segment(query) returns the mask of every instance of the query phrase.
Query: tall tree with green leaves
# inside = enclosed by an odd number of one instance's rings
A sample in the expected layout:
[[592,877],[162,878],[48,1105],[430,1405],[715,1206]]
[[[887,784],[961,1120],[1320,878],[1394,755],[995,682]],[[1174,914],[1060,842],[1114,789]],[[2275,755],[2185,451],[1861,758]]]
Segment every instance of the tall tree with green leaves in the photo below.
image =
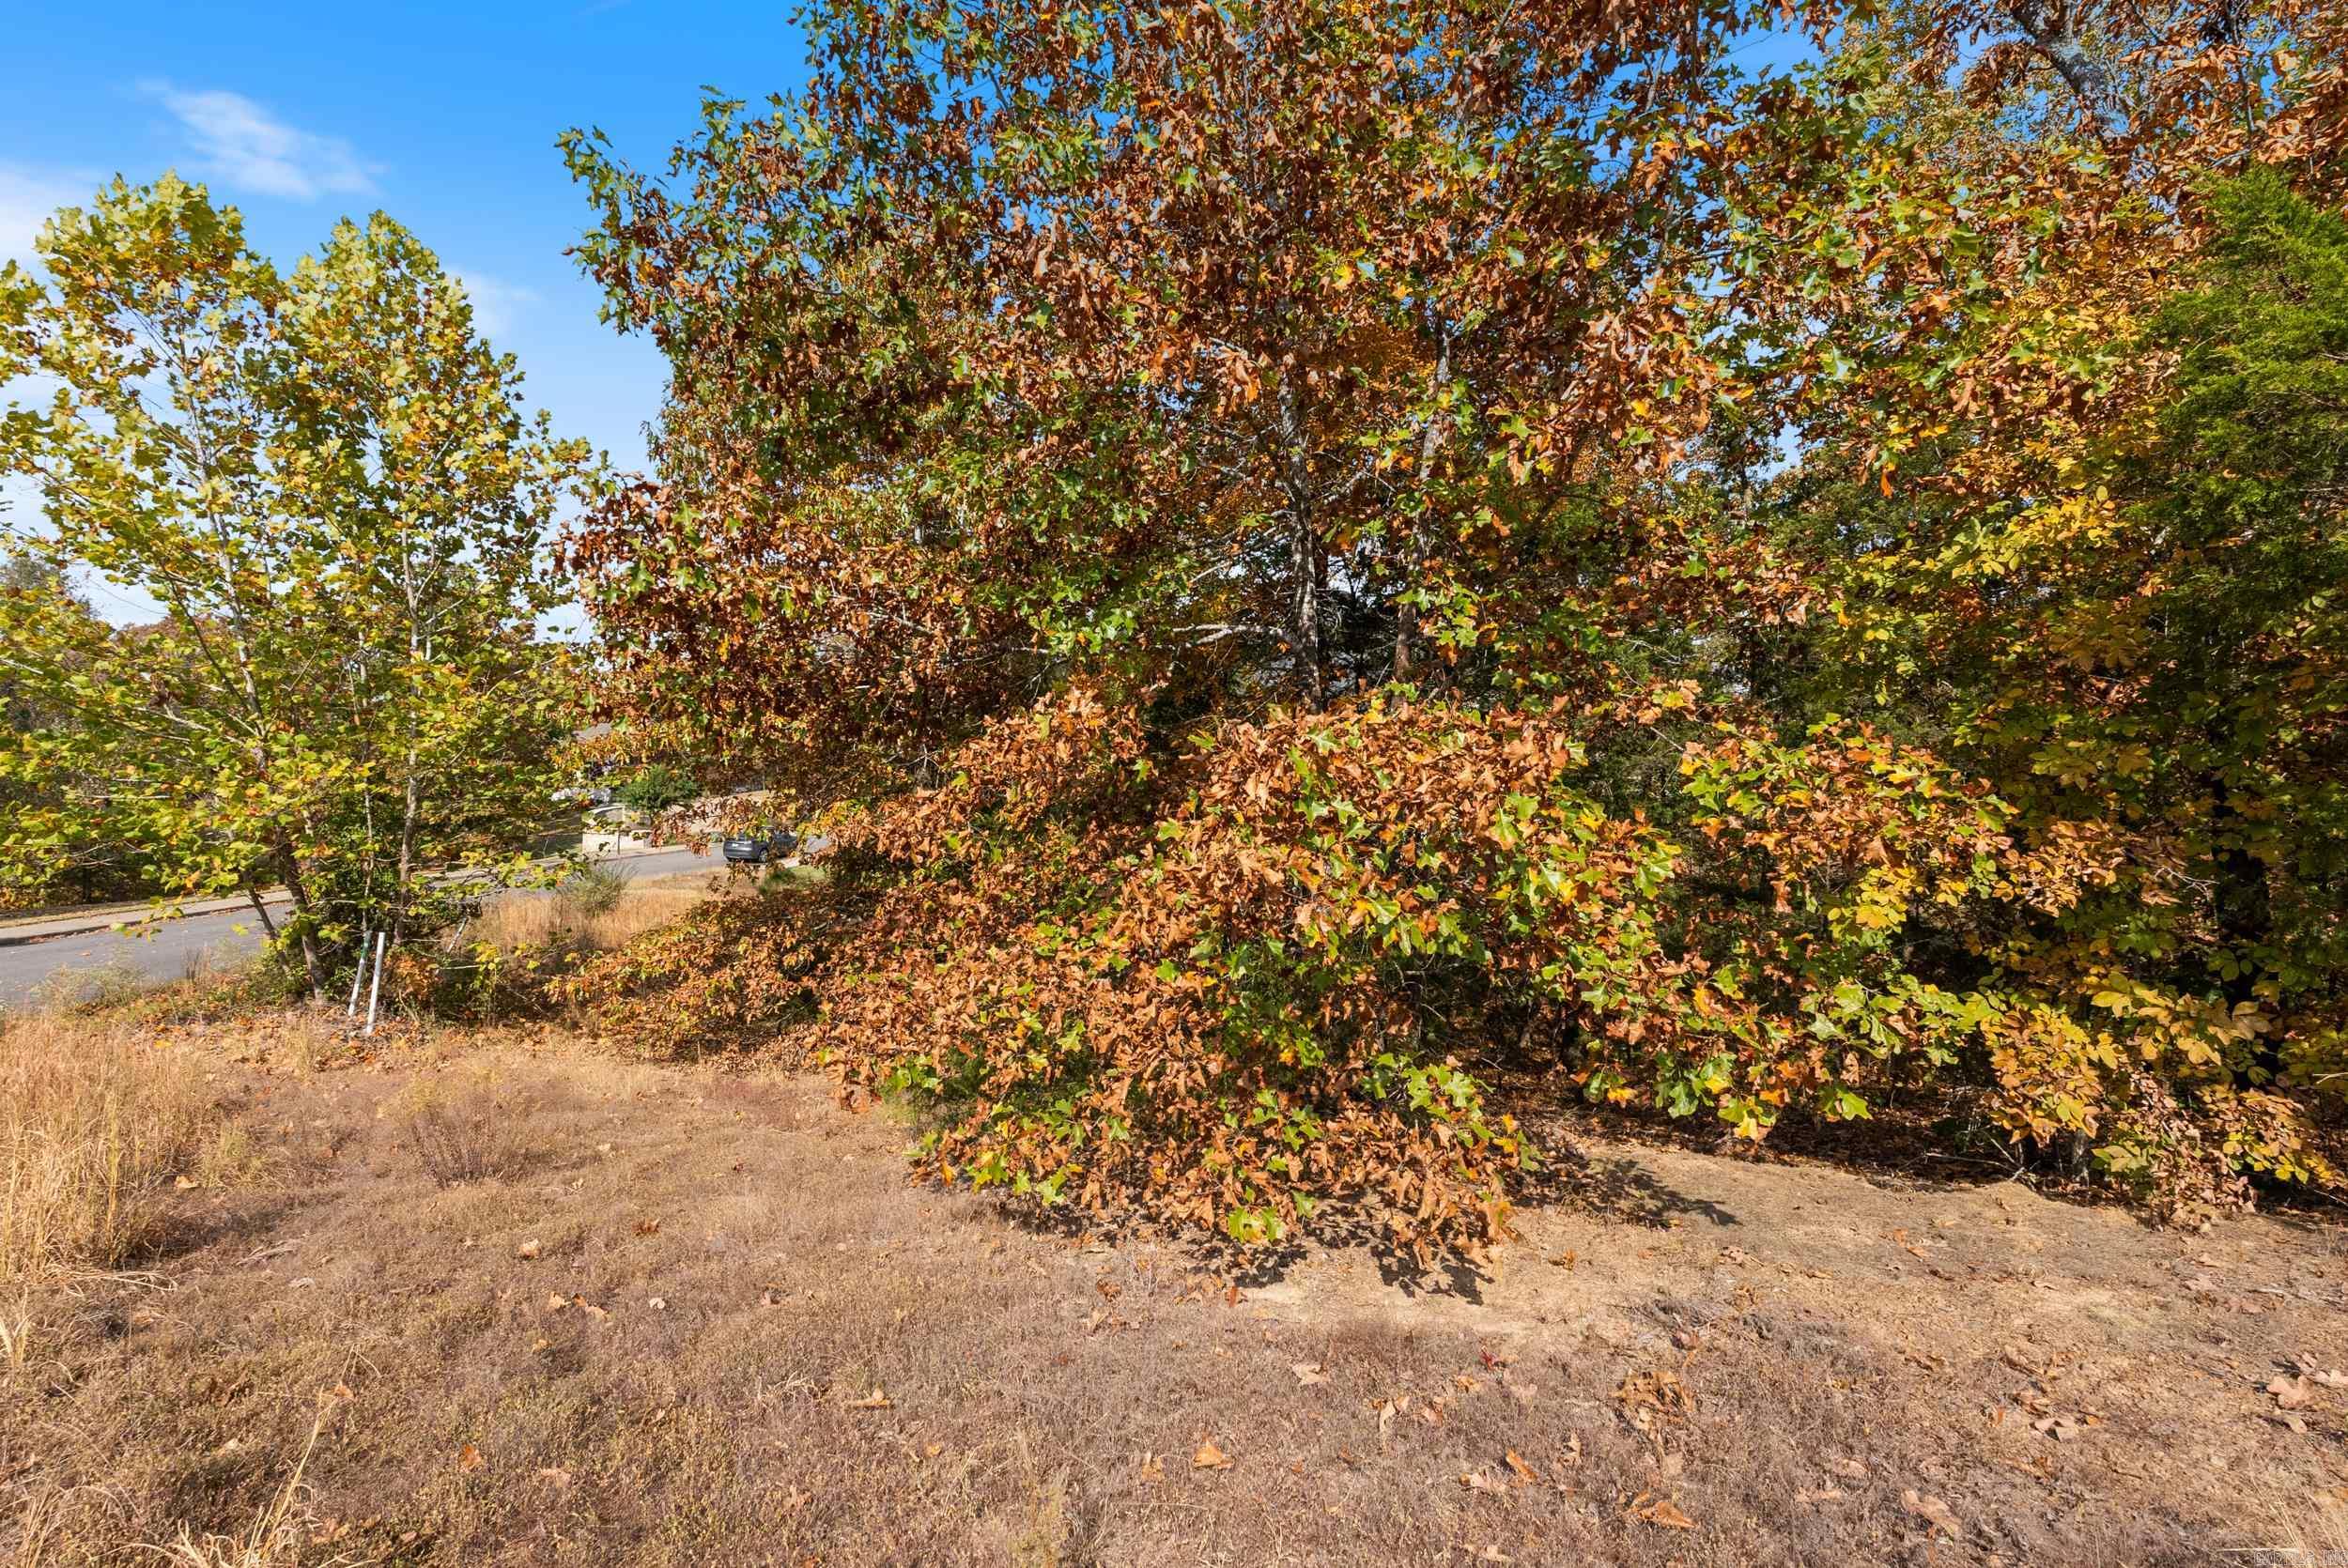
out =
[[[613,716],[724,772],[830,776],[843,902],[670,1013],[782,1028],[815,995],[814,1040],[855,1084],[935,1098],[945,1115],[923,1148],[935,1176],[1268,1239],[1326,1209],[1378,1212],[1412,1244],[1491,1238],[1534,1149],[1485,1084],[1540,1080],[1763,1136],[1782,1121],[1846,1122],[1920,1091],[2016,1154],[2099,1167],[2178,1213],[2243,1200],[2251,1182],[2338,1179],[2348,960],[2342,948],[2338,213],[2348,195],[2348,12],[2305,0],[2258,8],[1967,0],[1620,6],[1275,0],[1216,7],[984,0],[816,0],[809,85],[762,112],[720,100],[660,176],[626,166],[591,131],[568,143],[598,219],[581,249],[621,326],[647,330],[673,368],[650,479],[591,513],[568,547],[610,653]],[[1753,32],[1801,24],[1819,59],[1793,71],[1738,67]],[[630,957],[603,972],[622,991],[658,968]]]
[[[0,377],[38,390],[0,419],[0,468],[32,482],[39,515],[11,519],[5,548],[51,571],[89,573],[160,606],[156,623],[124,632],[74,613],[61,595],[16,594],[0,604],[0,659],[16,686],[77,719],[10,735],[0,779],[75,779],[67,799],[9,804],[0,877],[34,882],[69,842],[131,845],[151,861],[170,897],[243,892],[311,990],[321,990],[367,929],[405,941],[435,929],[496,879],[512,875],[558,781],[549,756],[564,727],[566,658],[535,629],[560,597],[541,545],[562,501],[595,472],[588,452],[522,408],[517,365],[480,338],[463,288],[413,237],[385,216],[338,224],[320,251],[284,274],[248,247],[236,211],[170,175],[148,187],[116,183],[47,224],[38,248],[45,276],[0,270]],[[291,912],[273,917],[260,897],[272,884],[286,889]]]

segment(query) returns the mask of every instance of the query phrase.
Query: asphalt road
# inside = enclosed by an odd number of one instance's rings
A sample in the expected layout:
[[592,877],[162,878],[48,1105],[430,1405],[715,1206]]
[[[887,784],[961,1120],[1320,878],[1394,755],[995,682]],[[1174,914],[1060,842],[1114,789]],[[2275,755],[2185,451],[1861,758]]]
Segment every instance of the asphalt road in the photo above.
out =
[[[223,965],[257,949],[263,937],[256,917],[248,910],[193,915],[151,925],[54,937],[0,947],[0,1006],[21,1004],[62,971],[87,975],[126,966],[156,981],[180,978],[207,963]],[[721,869],[724,863],[716,853],[679,849],[610,860],[605,863],[630,881],[701,869]],[[517,893],[506,897],[541,897],[545,894]]]

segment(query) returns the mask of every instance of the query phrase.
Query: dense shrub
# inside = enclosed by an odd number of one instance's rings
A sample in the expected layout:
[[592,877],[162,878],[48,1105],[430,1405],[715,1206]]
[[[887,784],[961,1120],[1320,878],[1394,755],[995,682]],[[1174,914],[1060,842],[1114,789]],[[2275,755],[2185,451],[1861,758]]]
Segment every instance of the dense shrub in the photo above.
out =
[[2178,1214],[2245,1200],[2254,1181],[2330,1181],[2348,992],[2348,611],[2342,611],[2348,25],[2334,8],[2000,9],[1936,3],[1800,9],[1818,64],[1748,78],[1730,62],[1777,8],[1274,4],[1230,12],[985,0],[842,1],[817,10],[812,85],[762,118],[718,101],[666,185],[572,139],[601,222],[582,249],[622,325],[650,330],[675,368],[650,482],[610,496],[568,542],[630,727],[701,770],[836,799],[837,879],[823,903],[716,917],[606,968],[595,983],[659,1050],[794,1025],[852,1083],[935,1099],[935,1175],[1268,1239],[1332,1212],[1382,1218],[1405,1243],[1479,1246],[1539,1152],[1490,1091],[1495,1060],[1599,1101],[1716,1117],[1738,1135],[1867,1117],[1888,1091],[1928,1090],[2022,1157],[2082,1163]]

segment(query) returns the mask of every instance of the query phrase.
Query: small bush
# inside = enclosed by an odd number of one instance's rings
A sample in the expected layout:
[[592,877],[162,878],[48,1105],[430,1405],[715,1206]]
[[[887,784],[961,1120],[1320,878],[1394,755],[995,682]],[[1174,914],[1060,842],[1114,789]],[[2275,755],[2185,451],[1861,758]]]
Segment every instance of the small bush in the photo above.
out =
[[442,1188],[516,1175],[528,1163],[527,1107],[505,1099],[486,1078],[455,1089],[426,1078],[412,1084],[395,1102],[395,1111],[407,1123],[414,1149],[425,1172]]
[[100,1032],[39,1017],[0,1024],[0,1279],[22,1279],[59,1267],[116,1268],[152,1247],[163,1225],[162,1193],[192,1161],[201,1157],[218,1121],[201,1079],[178,1053],[137,1043],[128,1032]]
[[628,891],[628,879],[615,869],[603,865],[588,865],[579,869],[562,883],[556,891],[568,912],[583,923],[605,916],[616,910]]
[[87,968],[59,968],[33,987],[30,999],[39,1011],[94,1013],[120,1007],[155,987],[155,982],[136,966],[119,958]]
[[[525,1016],[547,1011],[557,983],[599,954],[610,952],[678,919],[703,899],[701,888],[642,887],[605,869],[595,868],[590,883],[567,882],[553,897],[516,895],[495,899],[471,927],[469,940],[447,939],[430,956],[430,971],[404,979],[400,993],[417,999],[438,1017],[477,1021]],[[619,896],[606,903],[602,893],[614,888]]]
[[557,998],[583,1010],[595,1029],[646,1058],[678,1059],[765,1047],[793,1028],[813,1022],[819,1010],[810,982],[821,964],[829,926],[828,900],[813,891],[801,899],[771,897],[708,901],[585,962],[553,987]]

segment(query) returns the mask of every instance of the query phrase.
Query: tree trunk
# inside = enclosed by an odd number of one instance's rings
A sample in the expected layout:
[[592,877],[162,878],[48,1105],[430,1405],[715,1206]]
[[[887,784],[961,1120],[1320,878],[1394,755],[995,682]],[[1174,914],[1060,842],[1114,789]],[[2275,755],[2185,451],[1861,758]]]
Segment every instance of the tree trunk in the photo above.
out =
[[397,880],[391,944],[396,947],[404,938],[413,862],[413,853],[419,808],[415,749],[411,740],[409,751],[402,820],[398,847]]
[[[1438,407],[1429,412],[1422,433],[1416,475],[1422,496],[1431,510],[1432,464],[1441,447],[1445,422],[1439,402],[1450,380],[1450,343],[1447,326],[1436,323],[1437,358],[1433,382]],[[1416,662],[1413,649],[1418,628],[1416,607],[1404,599],[1398,603],[1396,637],[1392,661],[1392,679],[1398,683],[1411,680]],[[1404,539],[1403,593],[1418,588],[1427,552],[1427,511],[1423,510],[1408,530]]]
[[248,878],[245,884],[245,890],[254,910],[260,922],[270,943],[273,945],[276,941],[279,933],[272,918],[269,914],[258,891]]
[[280,830],[275,847],[280,873],[286,886],[296,911],[296,924],[307,980],[314,999],[321,1000],[325,997],[323,961],[317,941],[314,909],[290,839]]
[[1315,530],[1310,484],[1310,467],[1302,398],[1291,371],[1283,379],[1279,394],[1280,486],[1284,497],[1290,546],[1290,635],[1294,655],[1299,701],[1309,711],[1321,711],[1325,700],[1324,651],[1321,628],[1321,584],[1323,568]]

